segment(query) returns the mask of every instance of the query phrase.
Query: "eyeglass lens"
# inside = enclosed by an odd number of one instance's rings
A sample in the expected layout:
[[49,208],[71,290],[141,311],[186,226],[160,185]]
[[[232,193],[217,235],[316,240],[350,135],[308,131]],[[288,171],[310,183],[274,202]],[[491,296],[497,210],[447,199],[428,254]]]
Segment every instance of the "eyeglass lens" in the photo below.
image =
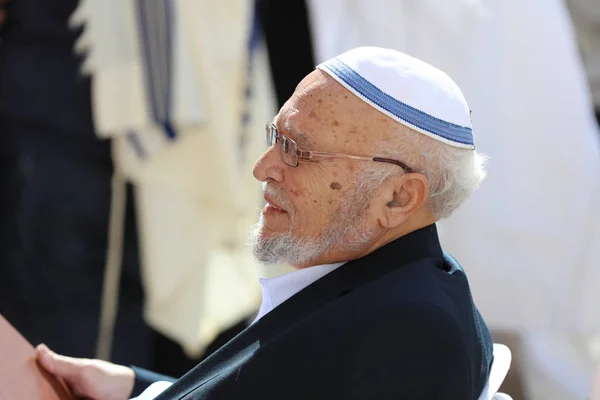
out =
[[297,146],[295,142],[283,135],[278,135],[276,129],[272,126],[267,126],[267,145],[270,147],[274,145],[279,139],[280,143],[280,154],[282,161],[288,165],[294,167],[298,165],[298,161]]

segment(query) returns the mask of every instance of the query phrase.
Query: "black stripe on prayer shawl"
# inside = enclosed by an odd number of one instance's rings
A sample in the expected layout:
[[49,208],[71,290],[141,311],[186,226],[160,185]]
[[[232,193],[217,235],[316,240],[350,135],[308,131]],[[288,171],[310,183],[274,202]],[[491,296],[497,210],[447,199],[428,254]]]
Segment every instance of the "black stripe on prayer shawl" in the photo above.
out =
[[174,139],[176,135],[171,122],[172,94],[172,63],[173,55],[172,48],[174,16],[172,0],[138,0],[137,14],[138,28],[141,48],[144,61],[144,69],[146,80],[148,102],[151,106],[153,121],[163,128],[167,137]]

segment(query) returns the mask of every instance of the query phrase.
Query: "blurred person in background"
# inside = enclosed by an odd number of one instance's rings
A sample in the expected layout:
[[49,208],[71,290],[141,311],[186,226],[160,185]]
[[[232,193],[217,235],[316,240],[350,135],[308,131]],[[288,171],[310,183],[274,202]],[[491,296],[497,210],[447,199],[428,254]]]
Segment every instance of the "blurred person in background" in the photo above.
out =
[[[31,342],[47,341],[65,353],[85,357],[94,357],[98,335],[101,293],[107,250],[108,224],[113,168],[109,141],[97,139],[93,126],[90,99],[90,80],[79,73],[81,59],[73,55],[73,45],[80,32],[68,28],[67,20],[77,4],[77,0],[15,0],[0,2],[4,7],[0,14],[0,312]],[[142,319],[143,291],[141,285],[133,209],[129,202],[126,213],[119,312],[116,321],[111,360],[151,365],[152,331]]]
[[[149,366],[148,362],[120,350],[130,331],[140,333],[135,346],[128,346],[130,352],[143,351],[145,359],[153,346],[152,369],[178,376],[248,325],[248,312],[259,308],[244,289],[244,276],[231,267],[231,258],[246,238],[237,239],[235,205],[228,201],[236,196],[204,196],[203,188],[212,186],[209,181],[187,171],[209,171],[189,166],[198,160],[214,163],[216,145],[198,141],[198,137],[218,141],[231,149],[222,153],[221,182],[228,182],[239,163],[253,159],[262,149],[252,152],[252,140],[244,137],[244,130],[257,129],[246,120],[261,122],[272,115],[276,107],[271,99],[266,52],[251,33],[253,8],[250,3],[237,1],[185,11],[179,8],[162,9],[158,15],[147,12],[160,3],[121,4],[96,1],[47,2],[40,8],[31,0],[12,6],[2,49],[3,122],[9,135],[3,137],[4,188],[3,211],[8,216],[3,228],[10,240],[3,243],[12,249],[2,255],[13,260],[5,264],[1,310],[32,342],[47,341],[68,355],[91,357],[95,351],[103,358]],[[277,94],[281,105],[313,64],[303,1],[296,1],[284,10],[275,1],[259,1],[259,18],[266,35]],[[8,175],[32,148],[36,150],[36,175],[43,174],[44,187],[34,193],[45,210],[43,222],[38,216],[23,233],[37,228],[36,246],[28,257],[33,267],[17,268],[20,249],[11,242],[26,241],[17,234],[18,210],[32,205],[19,195],[21,180]],[[172,95],[178,102],[178,77],[193,94],[182,103],[195,114],[191,118],[174,106],[166,112],[177,116],[141,117],[130,105],[168,103]],[[148,336],[149,328],[142,322],[142,294],[138,262],[134,199],[139,207],[146,290],[146,317],[162,334]],[[296,51],[283,53],[286,47],[278,35],[282,25],[281,14],[294,10]],[[125,236],[122,266],[109,263],[108,274],[116,270],[117,278],[106,280],[105,261],[119,251],[119,244],[107,250],[107,237],[116,233]],[[243,110],[244,72],[249,51],[253,52],[249,90],[252,104]],[[37,312],[52,317],[47,310],[64,315],[69,324],[57,324],[47,332]],[[203,15],[202,30],[186,24],[183,14]],[[57,245],[59,228],[70,232],[72,244]],[[199,44],[197,40],[211,35],[223,39],[216,46]],[[246,202],[254,218],[254,206],[263,201],[258,193],[240,196],[236,198],[256,198],[256,202]],[[226,228],[206,232],[209,218],[219,219]],[[78,341],[66,341],[71,324],[78,324]],[[43,298],[48,286],[59,293],[60,302]],[[120,194],[124,176],[138,190]],[[176,319],[182,309],[199,317],[186,322]],[[121,81],[118,72],[130,70],[132,63],[139,62],[137,69]],[[125,201],[125,218],[110,200]],[[185,54],[170,50],[190,43],[193,49]],[[124,219],[123,228],[109,226],[109,212],[112,220]],[[35,268],[44,268],[44,279],[36,279]],[[167,30],[158,29],[166,20],[175,21]],[[209,125],[205,132],[195,136],[194,128]],[[70,263],[67,280],[55,265],[63,269]],[[30,130],[17,136],[11,133],[24,126]],[[295,68],[287,68],[281,60],[294,60]],[[112,329],[110,313],[116,312],[116,325]],[[104,302],[100,308],[100,297],[109,303],[108,319]],[[208,151],[207,157],[199,157],[198,147]],[[157,68],[167,73],[156,80]],[[201,52],[200,65],[194,63],[196,54]],[[37,190],[33,182],[28,182],[28,191]],[[121,176],[111,188],[110,178]],[[178,30],[176,42],[169,30]],[[49,248],[50,257],[38,250]],[[204,101],[214,89],[219,93]],[[185,75],[190,69],[200,76]],[[22,288],[29,279],[31,288]],[[52,268],[40,264],[53,262]],[[239,315],[244,317],[231,327]],[[124,338],[122,328],[129,327]],[[221,206],[216,214],[214,204]]]
[[[83,28],[73,50],[82,56],[81,73],[92,77],[92,111],[96,135],[113,141],[115,173],[110,234],[115,239],[120,235],[123,203],[132,197],[123,191],[124,182],[132,182],[138,219],[142,276],[145,292],[144,319],[161,334],[156,344],[156,370],[177,376],[190,368],[185,366],[204,356],[214,348],[210,341],[221,342],[249,323],[248,319],[258,308],[260,292],[254,283],[253,267],[257,266],[245,244],[245,228],[263,201],[259,190],[245,173],[262,149],[263,140],[247,133],[273,114],[275,107],[269,102],[268,69],[263,48],[257,39],[253,2],[234,0],[215,2],[194,2],[95,0],[82,0],[70,18],[70,25]],[[114,288],[118,286],[119,257],[111,257],[104,291],[99,358],[105,359],[110,348],[111,326],[117,304]],[[109,256],[118,253],[119,242],[111,241]]]
[[[565,4],[557,0],[487,2],[475,0],[367,1],[309,0],[309,8],[317,62],[355,46],[372,45],[394,48],[416,56],[448,72],[463,89],[472,109],[473,124],[479,133],[478,145],[490,156],[487,183],[447,220],[440,224],[441,242],[463,262],[473,284],[473,293],[498,341],[507,343],[513,350],[515,364],[511,370],[521,375],[512,380],[523,390],[506,389],[515,399],[578,400],[590,394],[594,356],[591,345],[600,331],[600,295],[598,291],[600,248],[600,167],[599,136],[590,101],[590,93],[577,49],[576,40]],[[590,1],[587,19],[597,15],[598,2]]]
[[[6,19],[2,27],[0,47],[0,136],[2,241],[0,264],[0,311],[32,342],[49,342],[66,354],[79,357],[95,357],[126,363],[135,363],[177,376],[187,370],[186,363],[193,362],[179,345],[186,340],[174,341],[172,332],[182,325],[169,321],[162,327],[169,337],[152,330],[142,318],[148,297],[142,288],[136,222],[142,224],[142,245],[147,237],[160,238],[144,248],[160,252],[165,242],[174,252],[151,253],[147,258],[172,276],[179,265],[201,273],[199,282],[187,276],[177,282],[197,282],[191,292],[205,294],[200,288],[202,282],[214,288],[206,297],[220,303],[199,301],[193,307],[223,317],[216,322],[204,313],[202,335],[197,319],[191,323],[194,346],[203,337],[202,346],[195,346],[194,358],[199,358],[213,350],[223,338],[218,337],[215,344],[209,343],[232,317],[258,307],[257,303],[244,298],[244,309],[227,297],[225,289],[243,294],[235,284],[235,275],[226,266],[219,269],[223,274],[204,274],[197,256],[206,254],[199,246],[206,231],[201,222],[187,230],[181,227],[197,216],[211,214],[203,209],[190,212],[189,205],[197,208],[198,202],[185,191],[211,185],[197,177],[175,172],[169,176],[169,164],[189,169],[188,159],[176,151],[167,156],[167,168],[156,167],[146,176],[191,177],[181,187],[143,186],[138,194],[142,216],[153,215],[137,222],[134,189],[120,177],[139,166],[120,151],[119,139],[106,134],[106,113],[120,107],[124,114],[138,116],[118,100],[128,105],[147,101],[125,83],[106,80],[106,74],[89,72],[99,59],[101,66],[114,66],[115,60],[103,58],[108,54],[98,42],[124,57],[125,63],[140,56],[141,51],[120,45],[133,42],[141,46],[152,38],[168,44],[167,34],[149,20],[151,28],[144,39],[136,34],[147,26],[133,18],[127,6],[111,5],[104,1],[46,1],[26,0],[10,2],[2,14]],[[247,23],[237,29],[240,40],[230,40],[219,54],[230,62],[229,71],[214,57],[208,69],[219,72],[219,81],[228,81],[232,96],[220,95],[221,100],[237,97],[229,118],[222,118],[220,128],[238,133],[242,119],[243,82],[237,72],[246,68],[248,9],[233,6],[242,13],[223,17],[229,24],[237,26],[241,17]],[[88,25],[90,32],[79,26],[74,15],[84,6],[91,6],[94,23]],[[134,134],[137,126],[128,122],[124,125],[135,150],[147,143]],[[169,298],[161,312],[171,316],[178,314],[175,295]],[[143,81],[144,71],[140,69],[124,82]],[[195,147],[181,140],[178,149],[189,155]],[[166,278],[157,278],[150,273],[145,276],[147,282],[174,282]],[[230,229],[225,246],[235,244],[236,229]],[[146,88],[143,83],[137,88],[144,92],[155,90],[150,79]],[[182,35],[182,41],[199,37],[191,30]],[[178,251],[188,238],[192,242],[187,253]],[[125,30],[117,30],[118,39],[113,41],[110,35],[116,25]],[[225,111],[229,108],[213,98],[214,107]],[[115,234],[124,238],[121,244],[107,239]],[[213,265],[222,266],[228,259],[221,256]],[[235,169],[240,158],[228,164],[227,170]],[[176,285],[175,294],[191,293]],[[119,275],[107,280],[107,269]],[[150,295],[157,293],[156,285],[149,285]],[[204,24],[209,34],[216,33],[208,24]],[[117,99],[108,97],[106,92],[117,93]],[[260,104],[260,93],[255,94],[255,103]],[[188,81],[187,85],[193,90],[199,89]],[[110,225],[116,214],[116,228]],[[111,104],[103,109],[106,97]],[[106,20],[106,10],[114,11]],[[263,114],[273,115],[271,108]],[[225,330],[225,338],[233,334]]]

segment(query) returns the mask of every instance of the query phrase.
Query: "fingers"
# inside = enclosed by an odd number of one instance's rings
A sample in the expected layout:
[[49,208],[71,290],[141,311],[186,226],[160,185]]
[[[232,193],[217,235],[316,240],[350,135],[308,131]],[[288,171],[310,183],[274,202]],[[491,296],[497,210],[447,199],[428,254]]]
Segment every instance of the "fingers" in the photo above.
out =
[[60,355],[53,352],[45,345],[41,344],[36,349],[36,357],[39,362],[47,371],[68,381],[76,380],[81,374],[84,368],[90,361],[83,359],[77,359]]

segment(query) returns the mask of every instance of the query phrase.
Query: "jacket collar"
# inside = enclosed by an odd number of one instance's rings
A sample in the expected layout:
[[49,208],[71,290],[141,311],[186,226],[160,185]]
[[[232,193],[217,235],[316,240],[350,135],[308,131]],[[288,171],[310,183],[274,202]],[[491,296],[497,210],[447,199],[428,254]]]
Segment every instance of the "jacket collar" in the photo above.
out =
[[269,336],[279,331],[283,327],[289,326],[293,322],[319,308],[324,304],[350,292],[357,288],[386,274],[420,259],[429,258],[435,259],[440,268],[444,268],[443,255],[435,224],[432,224],[401,237],[385,245],[362,258],[350,261],[305,288],[274,309],[255,324],[262,334]]
[[[349,262],[316,281],[285,301],[258,321],[243,331],[179,380],[168,392],[178,398],[222,374],[227,366],[250,356],[250,354],[264,343],[307,315],[333,300],[392,271],[422,259],[429,258],[441,269],[447,264],[439,242],[436,226],[433,224],[410,233],[391,242],[364,257]],[[205,378],[200,381],[196,378],[199,374]]]

